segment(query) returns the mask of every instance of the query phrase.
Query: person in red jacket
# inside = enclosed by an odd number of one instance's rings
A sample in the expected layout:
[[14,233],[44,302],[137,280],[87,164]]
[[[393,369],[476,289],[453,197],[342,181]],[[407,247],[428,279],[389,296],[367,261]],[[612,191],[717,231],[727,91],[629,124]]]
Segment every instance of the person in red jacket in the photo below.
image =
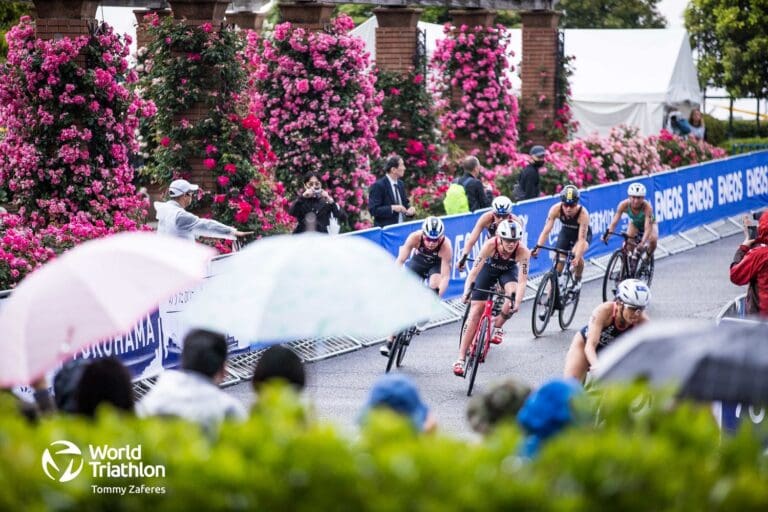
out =
[[750,236],[747,226],[750,216],[744,216],[745,234],[745,239],[736,252],[730,268],[730,276],[731,282],[737,285],[749,285],[747,293],[746,310],[747,314],[759,314],[768,318],[768,209],[761,216],[757,228],[757,235],[753,240]]

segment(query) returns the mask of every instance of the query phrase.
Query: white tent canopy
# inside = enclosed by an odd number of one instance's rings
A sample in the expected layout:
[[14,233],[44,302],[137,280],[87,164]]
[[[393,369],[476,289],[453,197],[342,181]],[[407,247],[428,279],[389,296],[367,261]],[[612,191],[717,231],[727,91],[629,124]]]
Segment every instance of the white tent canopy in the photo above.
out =
[[[653,29],[595,30],[565,29],[565,54],[576,58],[573,62],[574,74],[570,77],[573,113],[580,126],[577,136],[581,137],[596,132],[605,136],[613,126],[624,124],[638,127],[642,135],[656,134],[662,127],[665,103],[675,105],[700,104],[702,95],[700,90],[687,32],[679,29]],[[520,81],[517,71],[521,58],[521,29],[508,29],[510,36],[511,61],[516,69],[509,74],[514,88],[519,91]],[[375,58],[375,31],[378,21],[373,17],[354,29],[353,33],[364,40],[373,60]],[[431,58],[438,39],[444,38],[442,25],[420,22],[419,28],[426,31],[427,58]]]

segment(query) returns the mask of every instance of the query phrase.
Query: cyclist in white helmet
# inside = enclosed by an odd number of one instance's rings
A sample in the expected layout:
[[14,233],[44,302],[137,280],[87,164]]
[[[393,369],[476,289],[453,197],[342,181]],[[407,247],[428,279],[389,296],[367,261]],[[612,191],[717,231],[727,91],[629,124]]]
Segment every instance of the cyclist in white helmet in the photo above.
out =
[[489,238],[495,236],[497,228],[500,222],[507,219],[515,221],[523,225],[521,220],[512,213],[513,202],[506,196],[498,196],[492,202],[491,209],[479,217],[471,233],[465,242],[461,257],[458,262],[458,267],[460,271],[464,270],[467,259],[473,247],[480,237],[484,229],[487,229]]
[[488,294],[478,290],[488,290],[497,283],[503,288],[504,294],[509,296],[516,292],[514,305],[508,298],[504,301],[501,312],[494,320],[494,332],[491,342],[499,345],[503,340],[502,325],[520,308],[525,290],[529,268],[530,252],[521,242],[523,235],[523,227],[518,221],[504,220],[499,223],[495,236],[484,243],[475,263],[465,282],[464,302],[470,302],[469,293],[473,283],[475,286],[471,293],[471,304],[466,323],[466,328],[461,340],[458,359],[453,367],[454,375],[464,376],[465,353],[475,333]]
[[640,249],[647,252],[649,256],[654,254],[658,239],[659,233],[652,206],[646,199],[646,188],[642,183],[636,182],[630,184],[628,188],[628,198],[620,202],[617,207],[616,213],[607,230],[602,236],[602,240],[606,242],[608,238],[608,233],[614,231],[621,217],[625,212],[629,219],[627,233],[631,238],[627,241],[629,250],[633,250],[635,244],[634,239],[638,234],[641,238]]
[[[399,265],[404,265],[415,273],[419,278],[428,280],[429,287],[439,295],[443,295],[449,283],[452,259],[452,248],[450,240],[445,237],[445,227],[443,221],[437,217],[431,216],[424,220],[420,229],[410,234],[406,239],[405,243],[401,246],[396,260]],[[390,337],[387,343],[380,348],[381,354],[388,357],[391,344],[393,337]]]
[[588,370],[596,365],[598,361],[598,353],[622,334],[649,320],[644,311],[649,304],[651,298],[650,289],[643,281],[635,279],[628,279],[621,282],[617,288],[615,300],[603,303],[596,307],[593,311],[588,324],[575,334],[566,357],[564,372],[565,378],[575,378],[583,381]]

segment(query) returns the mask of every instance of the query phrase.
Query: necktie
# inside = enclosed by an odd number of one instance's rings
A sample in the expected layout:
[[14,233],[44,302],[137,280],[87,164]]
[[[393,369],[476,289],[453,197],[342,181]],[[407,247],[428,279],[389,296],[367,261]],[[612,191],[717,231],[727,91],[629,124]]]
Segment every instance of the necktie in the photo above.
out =
[[[402,203],[397,185],[398,184],[393,184],[393,193],[395,201],[395,204],[402,205]],[[403,215],[402,213],[398,213],[398,223],[402,223],[403,221]]]

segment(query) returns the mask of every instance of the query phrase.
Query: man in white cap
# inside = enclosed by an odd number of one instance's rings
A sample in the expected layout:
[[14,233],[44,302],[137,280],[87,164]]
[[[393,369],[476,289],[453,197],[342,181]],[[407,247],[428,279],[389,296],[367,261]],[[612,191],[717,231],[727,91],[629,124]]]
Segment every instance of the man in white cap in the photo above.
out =
[[155,202],[154,205],[157,212],[158,228],[158,233],[169,235],[194,241],[196,237],[201,236],[234,240],[238,237],[252,234],[252,232],[243,232],[212,219],[203,219],[185,210],[192,204],[194,193],[200,189],[198,185],[190,183],[183,179],[177,179],[172,182],[169,189],[170,200],[165,202]]

